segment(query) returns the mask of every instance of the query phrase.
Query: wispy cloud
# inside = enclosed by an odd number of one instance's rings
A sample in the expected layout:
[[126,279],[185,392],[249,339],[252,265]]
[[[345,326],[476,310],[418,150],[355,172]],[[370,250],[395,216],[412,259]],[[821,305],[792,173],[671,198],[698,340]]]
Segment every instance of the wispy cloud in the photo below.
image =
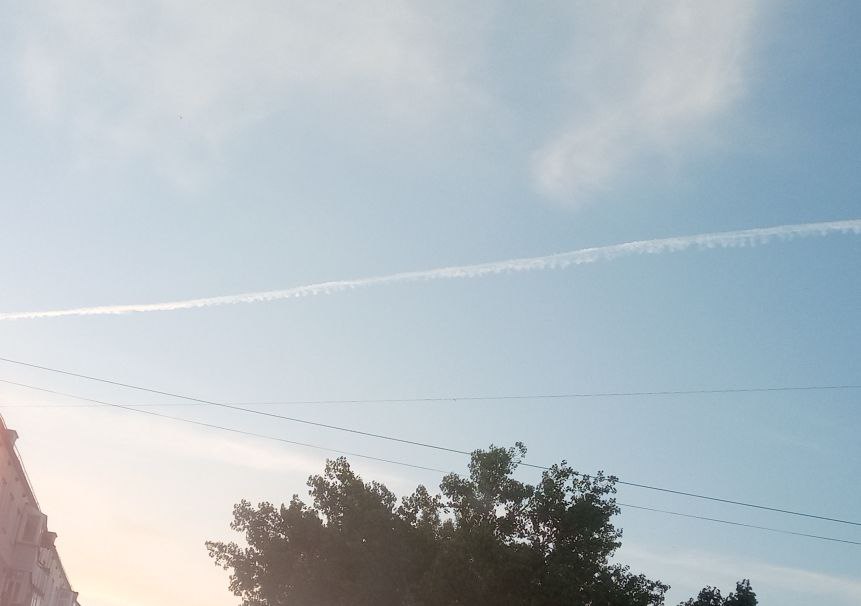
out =
[[588,248],[556,254],[393,274],[382,276],[325,282],[295,287],[287,289],[157,303],[94,306],[46,311],[32,311],[0,313],[0,321],[41,319],[75,316],[116,315],[124,314],[183,310],[244,303],[256,303],[290,299],[318,295],[330,295],[353,289],[410,282],[472,278],[504,273],[548,270],[612,260],[630,255],[659,254],[696,249],[727,248],[762,245],[773,241],[815,236],[822,237],[834,234],[861,234],[861,219],[801,224],[636,241],[616,245]]
[[468,105],[472,92],[464,74],[469,70],[467,26],[446,16],[446,10],[407,0],[348,3],[325,0],[314,2],[263,0],[254,2],[146,0],[142,2],[117,2],[44,0],[30,3],[16,15],[16,39],[8,40],[19,87],[36,119],[73,139],[87,163],[117,156],[150,161],[159,171],[180,182],[191,182],[235,135],[269,117],[333,103],[341,113],[385,116],[384,121],[401,125],[426,121],[455,106]]
[[534,174],[540,190],[572,204],[583,204],[593,193],[605,189],[638,159],[673,156],[683,147],[701,143],[699,136],[745,92],[745,67],[755,15],[754,3],[737,0],[715,3],[694,3],[676,0],[668,2],[616,2],[583,4],[575,13],[576,33],[563,77],[568,81],[570,110],[563,126],[534,154]]
[[[343,124],[378,120],[391,133],[420,125],[451,126],[450,119],[457,114],[478,122],[489,113],[528,124],[536,117],[501,111],[505,104],[487,85],[487,73],[510,79],[518,76],[496,58],[488,28],[501,13],[502,3],[489,0],[471,4],[373,0],[358,3],[261,0],[247,3],[156,0],[110,2],[43,0],[30,3],[14,17],[17,36],[6,42],[18,89],[35,119],[74,141],[78,162],[99,164],[117,157],[145,161],[172,180],[193,187],[241,133],[272,117],[310,112],[322,123],[338,119]],[[745,71],[756,12],[752,3],[734,0],[717,3],[670,2],[571,3],[547,7],[568,25],[547,62],[555,104],[563,106],[557,128],[535,149],[531,162],[538,189],[551,196],[580,205],[639,159],[677,154],[683,147],[702,142],[700,135],[745,93]]]

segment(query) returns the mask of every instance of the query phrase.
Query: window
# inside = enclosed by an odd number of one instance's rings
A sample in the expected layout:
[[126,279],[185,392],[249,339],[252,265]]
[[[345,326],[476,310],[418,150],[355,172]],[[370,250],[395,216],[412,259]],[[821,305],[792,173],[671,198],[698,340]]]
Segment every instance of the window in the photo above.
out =
[[39,532],[40,521],[40,516],[37,514],[30,514],[27,518],[21,537],[21,542],[35,543]]
[[12,497],[11,492],[8,488],[8,484],[5,478],[0,481],[0,532],[4,533],[8,533],[8,518],[7,514],[10,508],[11,499]]
[[0,596],[0,603],[5,604],[10,603],[14,601],[18,593],[20,586],[20,582],[16,580],[10,578],[7,582],[3,592]]

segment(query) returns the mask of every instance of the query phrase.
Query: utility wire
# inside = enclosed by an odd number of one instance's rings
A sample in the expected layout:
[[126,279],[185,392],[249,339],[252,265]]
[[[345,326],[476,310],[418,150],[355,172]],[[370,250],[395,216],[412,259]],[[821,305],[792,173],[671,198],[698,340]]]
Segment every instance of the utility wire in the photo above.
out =
[[[49,389],[6,380],[0,380],[4,383],[43,392],[82,400],[103,408],[115,408],[165,419],[243,435],[345,455],[433,472],[447,473],[443,470],[390,459],[382,458],[310,444],[203,422],[139,409]],[[619,506],[676,516],[777,533],[833,542],[855,545],[861,545],[861,542],[754,525],[732,521],[636,505],[616,502]]]
[[778,533],[829,541],[861,546],[861,542],[850,540],[798,532],[737,522],[702,516],[671,511],[667,510],[617,502],[617,505],[624,507],[681,517],[730,525]]
[[142,391],[187,400],[189,404],[166,403],[162,404],[134,404],[143,407],[164,407],[197,405],[206,406],[218,405],[251,406],[348,404],[421,403],[473,401],[492,401],[554,399],[577,399],[623,397],[676,396],[695,395],[814,391],[830,391],[861,390],[861,384],[841,384],[763,387],[717,388],[677,390],[549,393],[536,394],[418,397],[396,398],[334,399],[323,399],[235,402],[218,404],[205,400],[137,386],[6,358],[0,357],[0,362],[13,364]]
[[73,398],[91,403],[100,408],[109,407],[199,426],[257,438],[265,439],[298,446],[376,461],[432,472],[447,473],[445,470],[413,464],[396,460],[371,456],[353,452],[307,443],[277,437],[204,422],[186,418],[174,416],[94,399],[8,380],[0,379],[2,383],[42,392]]
[[[566,393],[466,396],[447,396],[425,397],[344,399],[324,399],[222,402],[227,405],[244,406],[330,405],[349,404],[396,404],[487,401],[574,399],[675,396],[721,394],[735,394],[781,392],[860,390],[861,385],[844,384],[846,385],[819,385],[700,389],[686,390],[639,391],[619,392],[578,392]],[[193,401],[180,403],[135,403],[134,406],[158,408],[171,407],[212,406],[210,402]],[[90,407],[95,405],[90,404],[74,405],[64,405],[35,403],[27,405],[0,405],[3,408],[28,408]],[[41,369],[45,369],[34,365],[27,365]],[[4,363],[9,360],[0,358]]]
[[[470,456],[471,452],[464,450],[457,449],[380,434],[318,422],[240,407],[169,393],[136,386],[122,384],[92,377],[80,377],[139,390],[168,395],[174,397],[192,400],[214,406],[308,425],[370,437],[457,454]],[[87,398],[79,398],[75,395],[39,388],[3,379],[0,382],[13,385],[80,399],[101,404],[105,403]],[[549,468],[522,463],[525,466],[543,469]],[[132,407],[123,407],[132,410],[139,410]],[[140,411],[155,415],[152,411]]]
[[[166,396],[218,407],[317,427],[440,451],[469,456],[469,451],[458,449],[345,427],[231,405],[179,394],[53,368],[0,357],[0,361],[21,365],[45,371],[84,379],[129,389]],[[861,522],[797,511],[787,509],[666,488],[649,484],[625,481],[617,479],[618,484],[654,491],[778,513],[856,526],[861,526]],[[551,469],[546,466],[522,462],[521,466],[543,470]]]

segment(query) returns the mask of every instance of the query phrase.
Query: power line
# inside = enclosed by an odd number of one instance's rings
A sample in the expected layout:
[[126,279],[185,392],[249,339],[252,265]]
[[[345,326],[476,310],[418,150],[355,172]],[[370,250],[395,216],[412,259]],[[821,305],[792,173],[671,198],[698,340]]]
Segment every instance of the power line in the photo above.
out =
[[267,405],[312,404],[357,404],[445,402],[478,401],[532,400],[549,399],[575,399],[627,397],[674,396],[697,395],[807,391],[850,390],[861,390],[861,385],[845,384],[847,385],[823,385],[723,388],[680,390],[637,391],[619,392],[580,392],[558,393],[485,395],[477,396],[448,396],[397,398],[359,399],[301,400],[243,402],[237,404],[262,406]]
[[748,528],[777,533],[797,536],[861,546],[861,542],[799,532],[773,528],[726,520],[654,508],[617,502],[617,505],[624,507],[682,517]]
[[[226,405],[243,406],[329,405],[352,404],[395,404],[490,401],[525,400],[580,399],[627,397],[625,398],[672,396],[785,392],[814,391],[837,391],[861,389],[861,385],[824,385],[724,388],[681,390],[613,392],[578,392],[566,393],[465,396],[410,397],[398,398],[324,399],[222,402]],[[213,406],[210,402],[195,401],[180,403],[134,403],[135,407],[168,408],[172,407]],[[2,404],[0,408],[28,408],[92,407],[97,405],[64,405],[35,403],[26,405],[16,405]],[[1,357],[0,361],[8,361]]]
[[[115,408],[170,420],[233,433],[241,435],[265,439],[330,452],[432,472],[446,473],[444,470],[383,458],[306,443],[281,438],[198,421],[139,409],[31,385],[5,380],[0,380],[1,382],[26,388],[89,402],[101,408]],[[861,542],[748,524],[720,519],[636,505],[616,502],[620,506],[670,515],[772,532],[827,541],[856,545],[861,545]]]
[[444,470],[385,458],[377,457],[313,444],[290,440],[282,438],[199,421],[155,412],[147,410],[142,410],[129,406],[112,403],[22,383],[1,379],[0,382],[37,391],[73,398],[92,403],[96,406],[102,408],[109,407],[151,416],[224,431],[247,436],[270,440],[288,444],[350,456],[422,470],[443,473],[448,473]]
[[135,406],[154,407],[231,405],[240,406],[313,405],[334,404],[432,403],[437,402],[529,400],[546,399],[577,399],[623,397],[645,397],[756,393],[783,392],[830,391],[861,390],[861,384],[835,384],[788,386],[722,388],[711,388],[680,390],[627,391],[579,392],[531,394],[511,394],[468,396],[464,395],[420,397],[390,398],[328,399],[285,400],[217,403],[202,399],[142,387],[11,359],[0,357],[0,362],[3,362],[100,382],[112,385],[190,401],[190,404],[165,403],[161,404],[135,404]]
[[[363,436],[397,442],[409,445],[469,456],[472,453],[468,451],[421,442],[349,428],[293,417],[249,409],[216,402],[212,402],[186,396],[153,390],[147,388],[123,384],[91,377],[80,377],[120,386],[191,400],[213,406],[304,424],[332,430],[345,432]],[[75,395],[38,388],[34,388],[40,391],[82,399],[101,404],[105,402],[84,398],[79,398]],[[32,386],[7,380],[0,379],[0,382],[33,389]],[[549,468],[523,463],[524,466],[545,469]],[[138,410],[127,406],[113,405],[133,410]],[[155,415],[153,411],[140,411]]]
[[[268,416],[284,420],[391,441],[457,454],[469,456],[469,451],[409,440],[386,435],[373,433],[296,418],[250,410],[226,403],[212,403],[205,400],[186,404],[127,404],[125,408],[159,407],[194,406],[221,406],[241,411]],[[844,524],[861,525],[861,523],[778,508],[716,497],[617,479],[617,484],[693,498],[707,500],[720,503],[753,508],[779,513],[806,517]],[[43,404],[18,405],[0,404],[0,408],[56,408],[103,407],[101,402],[81,405]],[[79,399],[85,399],[75,395],[42,389],[0,379],[0,382],[26,387]],[[369,402],[366,400],[318,401],[299,401],[283,402],[292,404],[309,403],[326,403]],[[549,470],[547,466],[521,462],[521,466],[543,470]],[[397,402],[403,400],[381,400],[388,402]],[[666,393],[680,393],[678,392],[662,392]],[[261,403],[247,403],[257,405]],[[186,397],[178,395],[174,397]]]
[[[293,417],[226,404],[120,382],[27,363],[20,362],[20,364],[47,371],[140,391],[151,393],[258,415],[338,431],[420,447],[467,456],[471,455],[469,451],[381,434]],[[644,489],[750,508],[856,526],[861,526],[861,522],[847,520],[781,508],[666,488],[649,484],[620,480],[618,484]],[[522,466],[543,470],[550,469],[546,466],[522,462]],[[0,361],[10,361],[1,357]]]
[[[854,525],[861,525],[861,523],[789,510],[682,491],[640,483],[621,480],[617,478],[617,484],[622,485],[722,503],[759,509],[784,514],[808,517],[821,520]],[[356,433],[363,436],[399,442],[410,445],[439,450],[451,453],[469,456],[469,451],[445,447],[347,428],[279,415],[268,415],[280,419],[312,425],[335,430]],[[21,405],[0,404],[0,408],[56,408],[103,407],[101,403],[96,404],[72,405],[51,404]],[[231,408],[235,407],[225,404],[211,404],[207,402],[194,402],[187,404],[180,404],[172,406],[202,406],[223,405]],[[170,404],[128,404],[124,408],[131,408],[171,406]],[[549,470],[547,466],[521,462],[521,466],[543,470]],[[42,389],[0,379],[0,382],[40,390]],[[80,396],[47,390],[41,390],[78,399]],[[259,413],[260,411],[246,410],[242,408],[237,409],[246,412]],[[164,415],[159,415],[168,418],[174,418]]]
[[[16,364],[45,371],[130,389],[184,400],[281,420],[379,439],[440,451],[469,456],[469,451],[418,441],[319,422],[207,400],[200,398],[154,389],[102,378],[0,357],[0,361]],[[683,491],[643,483],[624,481],[617,478],[617,484],[715,502],[784,514],[856,526],[861,526],[861,522],[826,516],[742,501]],[[548,471],[547,466],[522,462],[521,466]]]

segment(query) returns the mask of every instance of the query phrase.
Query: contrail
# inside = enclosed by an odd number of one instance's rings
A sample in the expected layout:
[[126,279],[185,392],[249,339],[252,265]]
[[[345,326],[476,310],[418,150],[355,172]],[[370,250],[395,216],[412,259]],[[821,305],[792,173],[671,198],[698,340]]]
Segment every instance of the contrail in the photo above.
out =
[[55,310],[0,313],[0,321],[37,319],[76,316],[111,315],[192,309],[242,303],[258,303],[317,295],[329,295],[353,289],[409,282],[481,277],[494,274],[561,269],[571,266],[614,260],[621,257],[640,254],[660,254],[696,249],[744,247],[766,244],[776,239],[783,240],[815,236],[822,237],[834,234],[861,234],[861,219],[801,224],[638,241],[583,249],[544,256],[521,258],[470,265],[455,266],[355,279],[324,282],[285,289],[157,303],[93,306]]

